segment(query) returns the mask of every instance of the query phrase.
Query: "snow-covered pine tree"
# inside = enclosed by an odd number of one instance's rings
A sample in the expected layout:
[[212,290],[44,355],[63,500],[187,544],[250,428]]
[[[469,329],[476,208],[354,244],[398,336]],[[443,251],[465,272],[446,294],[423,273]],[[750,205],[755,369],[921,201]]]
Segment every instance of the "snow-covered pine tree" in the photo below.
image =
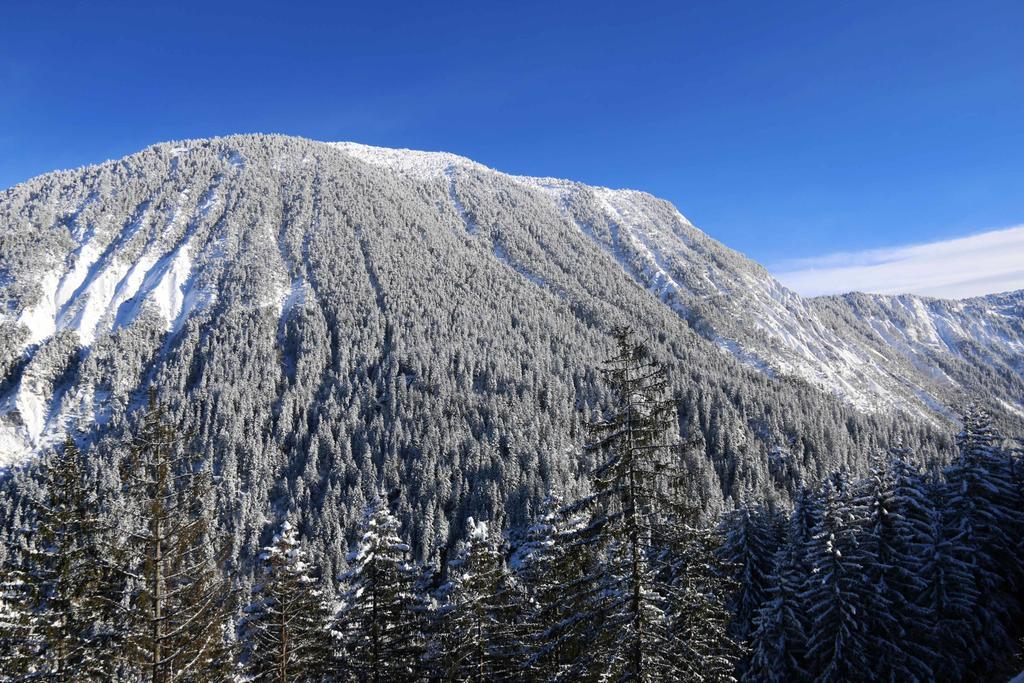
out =
[[659,575],[658,591],[664,600],[673,640],[667,646],[673,648],[669,656],[674,678],[681,680],[704,682],[735,681],[734,672],[744,649],[727,634],[732,613],[725,607],[731,595],[736,591],[737,583],[729,578],[717,553],[722,539],[710,529],[684,526],[676,531],[673,542],[667,544],[657,564],[665,568]]
[[23,614],[20,606],[22,593],[21,582],[14,571],[9,571],[3,566],[0,570],[0,668],[10,680],[16,680],[30,673],[30,667],[36,661],[33,654],[34,650],[28,618]]
[[814,680],[823,683],[857,680],[873,664],[867,660],[870,606],[873,598],[864,574],[866,568],[858,543],[858,526],[863,522],[856,517],[848,499],[849,486],[844,476],[838,476],[823,485],[821,514],[810,541],[803,550],[812,570],[800,597],[806,608],[810,622],[807,652],[807,670]]
[[928,583],[921,575],[933,540],[932,520],[936,507],[935,490],[921,466],[911,460],[905,450],[901,449],[894,453],[889,465],[892,482],[892,498],[896,513],[897,551],[894,555],[890,583],[899,597],[895,602],[896,618],[903,632],[905,657],[916,660],[904,667],[907,676],[917,676],[924,681],[937,676],[937,663],[943,659],[929,635],[928,610],[922,599]]
[[952,510],[960,512],[960,527],[978,547],[981,585],[990,589],[1018,583],[1024,568],[1024,562],[1015,552],[1016,542],[1024,528],[1024,518],[1012,452],[1002,446],[1003,438],[994,427],[991,418],[983,409],[971,405],[963,417],[963,427],[957,438],[959,457],[946,469],[945,474],[951,493],[949,504]]
[[779,542],[776,536],[777,528],[774,514],[763,505],[755,504],[747,495],[739,507],[727,514],[720,525],[723,542],[718,553],[738,585],[729,606],[734,616],[730,627],[730,634],[740,642],[746,642],[754,628],[753,622],[758,610],[766,602],[773,568],[773,558]]
[[930,662],[936,679],[961,680],[968,664],[979,656],[978,642],[973,635],[984,628],[984,617],[976,611],[979,594],[973,562],[961,542],[963,536],[949,515],[946,499],[947,488],[938,484],[932,487],[930,498],[934,503],[929,515],[928,536],[923,554],[923,562],[917,573],[925,585],[916,599],[922,611],[920,621],[915,628],[916,640],[935,653],[937,657]]
[[349,557],[350,568],[344,578],[345,594],[338,621],[345,652],[345,665],[360,681],[379,681],[415,680],[420,670],[420,659],[425,650],[424,601],[418,593],[419,570],[409,563],[409,545],[398,535],[399,523],[379,493],[369,501],[362,522],[360,538],[356,547]]
[[[1012,440],[1012,444],[1006,447],[1011,469],[1011,477],[1015,491],[1014,506],[1020,516],[1024,520],[1024,439],[1018,438]],[[1016,557],[1020,562],[1024,563],[1024,532],[1017,534]],[[1024,585],[1017,584],[1018,603],[1024,609]],[[1024,632],[1024,626],[1020,629]]]
[[651,359],[646,347],[635,342],[628,328],[616,329],[617,350],[601,370],[612,391],[614,402],[604,416],[590,425],[591,439],[585,449],[601,458],[593,473],[593,494],[576,505],[592,511],[587,531],[596,550],[587,609],[583,616],[593,629],[579,663],[592,675],[608,679],[661,680],[690,677],[703,671],[716,675],[727,638],[708,654],[700,641],[716,631],[721,617],[721,637],[725,639],[724,595],[715,595],[711,568],[719,564],[710,551],[710,537],[686,525],[697,518],[697,508],[679,492],[685,488],[684,474],[679,465],[683,453],[678,440],[678,415],[675,401],[667,396],[668,385],[666,371]]
[[211,475],[184,445],[185,436],[165,421],[163,407],[157,403],[155,392],[151,390],[147,407],[134,434],[129,435],[129,454],[121,475],[127,505],[124,523],[127,544],[119,549],[120,565],[128,583],[129,599],[123,622],[123,635],[131,662],[152,683],[171,683],[177,681],[215,681],[227,678],[232,663],[226,637],[231,621],[230,586],[217,565],[217,542],[209,522]]
[[581,618],[585,610],[591,545],[580,541],[578,533],[586,520],[569,518],[563,513],[561,497],[549,493],[542,505],[538,519],[528,529],[526,538],[512,558],[515,571],[523,583],[527,594],[524,631],[525,665],[530,676],[540,680],[558,680],[580,656],[586,629],[590,626]]
[[333,668],[334,662],[330,612],[294,526],[286,519],[281,524],[271,543],[261,550],[252,602],[245,609],[240,625],[244,664],[250,680],[262,682],[315,681],[326,680]]
[[[813,567],[810,559],[806,554],[806,549],[814,543],[814,534],[821,520],[822,502],[816,492],[806,485],[801,479],[797,483],[798,488],[794,497],[793,507],[786,530],[787,542],[797,550],[795,560],[795,572],[805,584],[813,576]],[[805,608],[800,614],[803,633],[808,637],[813,626]],[[806,656],[806,647],[803,647],[802,657]],[[806,658],[802,662],[807,665]]]
[[928,680],[931,676],[930,660],[934,654],[909,637],[914,625],[921,618],[921,610],[916,600],[924,585],[917,574],[922,563],[922,553],[928,534],[927,490],[919,473],[899,453],[874,456],[870,473],[854,487],[852,505],[861,517],[858,551],[870,589],[865,595],[868,602],[862,615],[867,621],[866,655],[878,679],[894,681]]
[[476,522],[471,517],[467,521],[468,533],[448,567],[449,580],[443,591],[446,604],[440,613],[440,650],[443,678],[481,683],[497,680],[509,680],[521,675],[523,656],[518,618],[523,606],[523,598],[506,565],[496,538],[489,532],[486,522]]
[[752,633],[750,647],[750,662],[742,679],[751,683],[789,683],[808,679],[804,664],[807,637],[804,628],[804,607],[801,596],[805,578],[801,573],[801,545],[787,541],[775,553],[772,572],[769,577],[766,602],[759,608],[754,618],[755,629]]
[[1022,561],[1017,552],[1019,537],[1024,530],[1024,521],[1018,499],[1010,454],[1001,447],[1001,437],[993,427],[991,419],[984,410],[972,405],[964,412],[962,430],[958,436],[959,456],[944,470],[947,486],[947,521],[954,525],[959,547],[958,553],[964,562],[971,565],[979,595],[976,608],[983,616],[984,627],[975,634],[975,667],[983,673],[992,659],[989,654],[1009,651],[1013,646],[1009,628],[1015,616],[1014,589],[1022,582]]
[[3,600],[8,609],[8,617],[0,628],[0,638],[17,649],[2,661],[4,672],[19,672],[32,680],[59,681],[109,679],[113,674],[112,608],[104,589],[109,576],[100,547],[101,523],[81,469],[82,455],[69,437],[62,447],[41,460],[38,470],[39,494],[26,496],[27,514],[24,543],[15,553],[21,560],[6,572]]

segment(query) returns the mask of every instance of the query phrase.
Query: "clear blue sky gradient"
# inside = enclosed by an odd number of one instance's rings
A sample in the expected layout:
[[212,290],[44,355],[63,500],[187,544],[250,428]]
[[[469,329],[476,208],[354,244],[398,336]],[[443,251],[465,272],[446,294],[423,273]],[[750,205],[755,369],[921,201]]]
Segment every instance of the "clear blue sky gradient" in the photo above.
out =
[[512,173],[566,177],[600,185],[639,188],[669,199],[706,232],[768,264],[790,258],[945,238],[1024,222],[1024,2],[592,2],[426,3],[34,2],[7,0],[0,9],[0,188],[40,173],[119,157],[158,141],[244,132],[276,132],[329,140],[451,151]]

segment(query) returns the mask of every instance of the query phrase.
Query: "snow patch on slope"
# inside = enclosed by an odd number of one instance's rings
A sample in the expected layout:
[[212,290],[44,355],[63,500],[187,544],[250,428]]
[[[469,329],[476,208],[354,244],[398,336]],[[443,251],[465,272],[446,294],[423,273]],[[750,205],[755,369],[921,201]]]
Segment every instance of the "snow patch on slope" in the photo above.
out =
[[[30,330],[25,346],[35,345],[51,337],[59,331],[69,329],[76,332],[83,346],[91,346],[101,333],[130,325],[148,304],[163,317],[169,331],[177,330],[191,311],[212,299],[212,294],[194,291],[191,238],[196,224],[204,220],[220,200],[217,189],[222,177],[218,175],[198,203],[191,225],[182,241],[162,254],[158,243],[150,243],[133,262],[125,261],[116,248],[127,243],[135,236],[149,215],[148,201],[143,205],[138,213],[119,233],[103,236],[92,230],[75,233],[80,240],[69,256],[70,267],[64,270],[58,265],[44,272],[38,282],[42,295],[36,303],[22,312],[17,320]],[[187,188],[181,191],[162,229],[164,233],[172,233],[183,219],[182,207],[192,191]],[[238,152],[224,156],[226,163],[237,168],[244,167],[244,160]]]
[[471,168],[483,172],[490,172],[487,168],[467,158],[446,152],[433,152],[377,147],[351,142],[327,143],[349,155],[370,164],[395,170],[420,180],[433,180],[450,174],[453,167]]
[[36,344],[53,335],[56,331],[56,321],[58,305],[57,294],[60,283],[59,275],[54,271],[44,273],[38,285],[42,293],[38,302],[21,313],[17,321],[26,326],[30,332],[26,344]]

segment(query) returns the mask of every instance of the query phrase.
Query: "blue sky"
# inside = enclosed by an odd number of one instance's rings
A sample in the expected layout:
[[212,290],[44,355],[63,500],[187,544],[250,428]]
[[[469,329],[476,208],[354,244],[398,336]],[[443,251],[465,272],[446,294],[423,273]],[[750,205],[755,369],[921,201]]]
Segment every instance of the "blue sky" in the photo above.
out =
[[323,139],[456,152],[508,172],[566,177],[601,185],[643,189],[669,199],[710,235],[781,271],[823,265],[812,257],[938,241],[1024,223],[1024,10],[1022,2],[679,2],[351,3],[33,2],[12,0],[0,16],[0,188],[43,172],[116,158],[158,141],[239,132],[279,132]]

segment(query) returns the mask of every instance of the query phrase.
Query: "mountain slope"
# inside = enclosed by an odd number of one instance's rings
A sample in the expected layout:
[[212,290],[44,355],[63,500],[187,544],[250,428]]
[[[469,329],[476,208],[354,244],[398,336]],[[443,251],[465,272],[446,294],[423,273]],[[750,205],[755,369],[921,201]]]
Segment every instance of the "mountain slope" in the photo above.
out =
[[[960,389],[980,390],[969,367],[952,377],[931,368],[964,357],[958,346],[976,344],[991,352],[966,359],[997,372],[1012,370],[1003,389],[1003,407],[1019,414],[1024,404],[1019,378],[1021,350],[1024,346],[1024,318],[1020,304],[1022,293],[975,299],[960,303],[910,296],[896,298],[853,294],[830,306],[826,298],[805,300],[781,285],[760,266],[704,235],[671,205],[642,192],[597,188],[558,179],[502,176],[547,194],[577,227],[617,261],[620,267],[723,349],[745,363],[772,374],[798,376],[839,395],[861,409],[909,408],[923,417],[934,411],[950,417],[946,402],[955,399]],[[455,169],[466,168],[499,176],[493,171],[455,155],[375,148],[342,142],[338,146],[361,160],[423,179],[452,179],[452,201],[459,205],[453,178]],[[892,334],[905,337],[904,343],[893,343]],[[888,333],[881,327],[902,320]],[[877,309],[870,314],[862,309],[869,304]],[[856,341],[849,340],[851,330],[857,333]]]
[[[781,286],[763,268],[698,231],[671,204],[641,192],[604,190],[568,181],[508,176],[457,156],[270,136],[240,136],[157,145],[117,162],[41,176],[0,195],[0,461],[17,462],[68,432],[106,452],[151,383],[224,474],[224,511],[244,492],[248,508],[295,507],[327,526],[359,512],[362,497],[380,481],[396,495],[403,518],[421,549],[451,536],[448,524],[467,514],[522,517],[549,487],[573,487],[582,423],[605,397],[595,369],[609,350],[609,328],[630,322],[650,338],[654,354],[669,364],[681,403],[682,430],[702,436],[707,460],[693,463],[695,486],[737,496],[747,488],[784,496],[798,478],[864,462],[869,450],[898,440],[933,454],[945,447],[947,406],[962,389],[989,388],[1010,420],[1020,408],[1021,307],[1019,294],[958,303],[861,296],[808,301]],[[251,512],[237,526],[243,546],[260,534],[263,513]],[[913,420],[893,419],[892,408],[909,412]],[[323,542],[344,547],[334,531]]]

